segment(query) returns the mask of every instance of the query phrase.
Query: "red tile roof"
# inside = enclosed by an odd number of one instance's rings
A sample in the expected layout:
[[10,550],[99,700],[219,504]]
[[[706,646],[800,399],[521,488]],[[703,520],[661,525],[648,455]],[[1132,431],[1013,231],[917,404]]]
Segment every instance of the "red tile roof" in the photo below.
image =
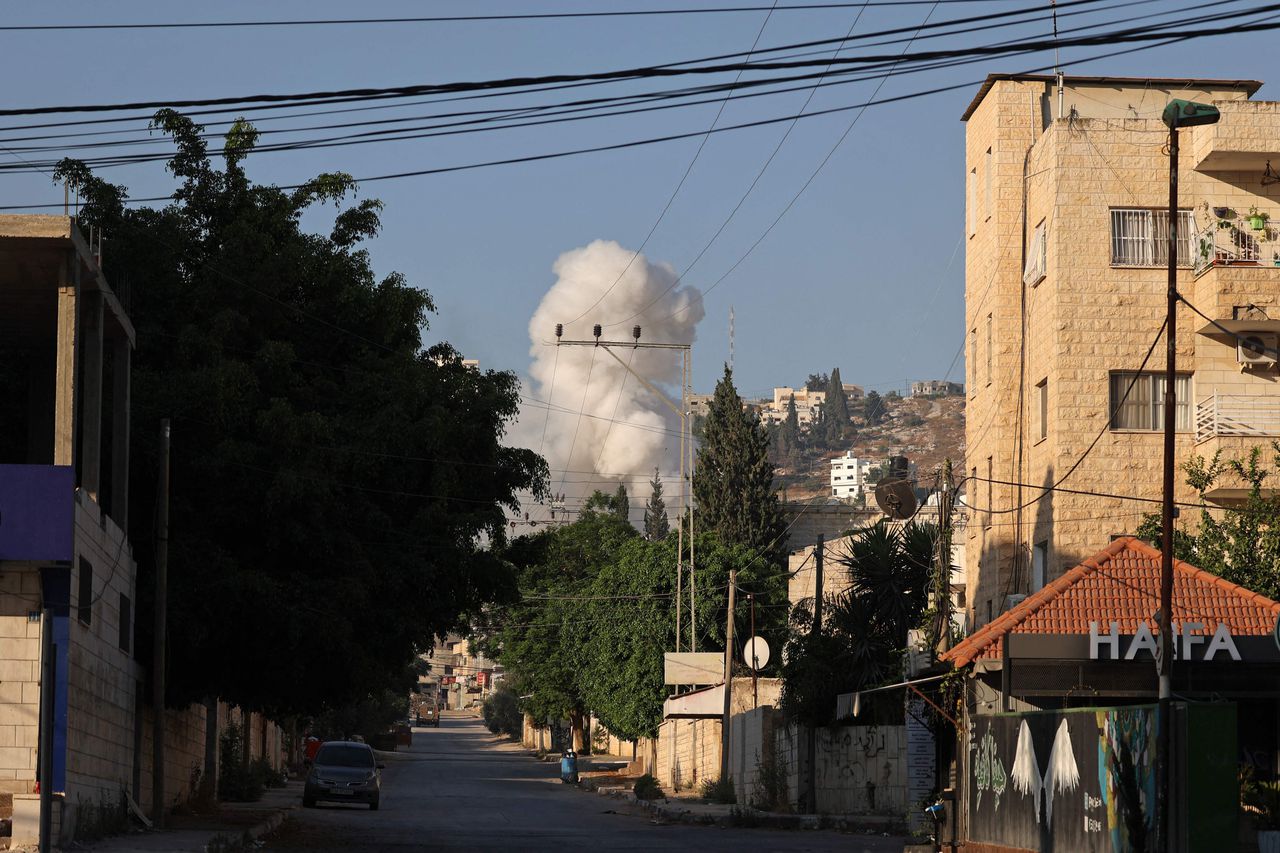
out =
[[[955,646],[942,657],[960,668],[980,659],[1002,659],[1004,636],[1009,633],[1065,634],[1088,633],[1091,620],[1103,626],[1117,620],[1121,634],[1132,634],[1143,620],[1155,631],[1157,626],[1152,616],[1159,607],[1160,551],[1139,539],[1125,536],[1033,594]],[[1280,603],[1175,558],[1174,569],[1174,624],[1191,621],[1205,623],[1204,634],[1212,634],[1219,623],[1225,623],[1234,635],[1269,635],[1275,628],[1280,612]]]

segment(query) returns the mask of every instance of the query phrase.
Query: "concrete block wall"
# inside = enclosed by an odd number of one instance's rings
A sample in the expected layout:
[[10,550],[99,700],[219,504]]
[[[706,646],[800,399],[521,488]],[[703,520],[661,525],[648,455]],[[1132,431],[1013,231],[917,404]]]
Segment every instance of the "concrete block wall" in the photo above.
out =
[[[815,778],[817,790],[817,809],[819,813],[904,816],[908,808],[906,731],[904,726],[856,726],[818,729]],[[794,806],[798,807],[807,782],[803,774],[806,731],[803,727],[787,725],[777,729],[775,742],[779,762],[785,767],[788,775],[788,793]]]
[[663,788],[670,791],[695,790],[705,780],[719,778],[720,772],[721,722],[716,719],[679,719],[665,721],[660,728],[658,738],[655,776]]
[[[73,806],[81,802],[118,802],[121,789],[132,788],[135,742],[136,696],[142,672],[131,656],[134,646],[132,624],[121,626],[122,617],[132,622],[136,568],[129,545],[122,531],[109,519],[101,516],[96,504],[79,492],[75,515],[77,560],[73,565],[71,584],[70,643],[68,654],[67,802]],[[85,563],[92,567],[91,599],[81,601],[80,574]],[[121,611],[121,595],[131,602],[127,614]],[[80,619],[82,607],[89,621]]]
[[37,567],[6,562],[0,577],[0,792],[16,794],[31,793],[35,785],[39,713],[39,675],[41,640],[41,623],[29,621],[28,612],[39,609],[41,587]]

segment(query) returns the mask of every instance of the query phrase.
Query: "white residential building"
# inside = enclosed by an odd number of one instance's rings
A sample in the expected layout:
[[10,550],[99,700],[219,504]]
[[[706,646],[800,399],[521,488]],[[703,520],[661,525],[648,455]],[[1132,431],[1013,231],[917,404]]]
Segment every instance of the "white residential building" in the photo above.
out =
[[867,476],[872,465],[870,461],[858,459],[851,450],[841,456],[831,460],[830,483],[832,497],[848,500],[856,500],[864,495],[868,484]]

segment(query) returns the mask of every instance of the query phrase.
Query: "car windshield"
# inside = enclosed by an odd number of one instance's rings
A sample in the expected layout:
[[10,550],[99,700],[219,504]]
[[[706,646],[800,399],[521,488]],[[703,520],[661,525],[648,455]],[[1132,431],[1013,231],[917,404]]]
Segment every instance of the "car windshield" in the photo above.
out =
[[315,764],[327,766],[371,768],[375,765],[374,757],[372,750],[355,746],[325,745],[320,750],[315,759]]

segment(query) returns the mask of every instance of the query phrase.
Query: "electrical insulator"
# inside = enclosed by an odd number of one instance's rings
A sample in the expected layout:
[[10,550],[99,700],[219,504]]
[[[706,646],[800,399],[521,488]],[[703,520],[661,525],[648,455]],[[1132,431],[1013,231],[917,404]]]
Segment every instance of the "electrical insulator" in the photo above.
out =
[[599,324],[595,324],[593,327],[593,334],[597,339],[601,336],[602,332],[602,326]]
[[563,324],[557,323],[555,327],[555,334],[558,340],[562,337],[563,333]]
[[637,325],[633,327],[632,333],[633,337],[637,341],[639,341],[641,334],[641,326]]

